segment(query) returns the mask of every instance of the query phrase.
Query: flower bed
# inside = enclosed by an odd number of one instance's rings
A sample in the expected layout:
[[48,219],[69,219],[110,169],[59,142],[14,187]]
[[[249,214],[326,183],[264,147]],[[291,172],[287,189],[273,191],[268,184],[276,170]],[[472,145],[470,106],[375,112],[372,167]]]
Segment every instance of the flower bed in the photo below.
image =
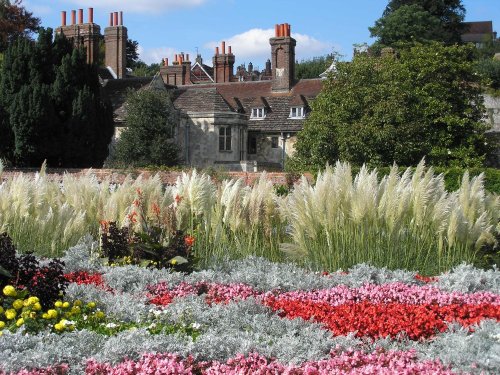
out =
[[500,271],[484,271],[465,265],[433,278],[423,280],[416,273],[402,270],[393,271],[360,265],[343,272],[325,274],[310,272],[290,264],[279,264],[257,258],[221,263],[214,269],[184,274],[164,269],[145,268],[134,265],[107,267],[80,255],[93,246],[81,244],[78,251],[68,251],[65,261],[65,278],[69,283],[64,295],[50,306],[41,306],[37,298],[13,287],[4,288],[1,301],[0,374],[201,374],[281,373],[294,374],[419,374],[498,373],[500,369]]

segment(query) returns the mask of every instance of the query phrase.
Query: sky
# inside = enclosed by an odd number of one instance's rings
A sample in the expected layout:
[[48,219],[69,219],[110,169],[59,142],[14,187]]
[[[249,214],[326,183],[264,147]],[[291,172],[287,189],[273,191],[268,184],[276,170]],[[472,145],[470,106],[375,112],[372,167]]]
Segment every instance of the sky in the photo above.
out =
[[[215,47],[222,41],[231,46],[236,59],[236,65],[253,63],[254,67],[262,69],[271,52],[269,38],[273,36],[275,24],[287,23],[291,25],[292,37],[297,40],[296,57],[297,61],[336,52],[348,60],[352,57],[353,44],[373,43],[368,29],[382,14],[389,0],[163,0],[24,0],[22,4],[42,20],[42,26],[55,28],[61,25],[61,11],[67,11],[69,24],[70,10],[84,8],[84,22],[87,22],[87,8],[94,7],[94,22],[100,25],[102,34],[109,21],[109,13],[113,11],[123,11],[124,26],[128,28],[128,37],[139,42],[140,59],[149,64],[160,61],[166,56],[171,62],[175,54],[182,52],[190,54],[192,62],[197,52],[201,54],[206,64],[211,65]],[[500,0],[462,0],[466,10],[466,21],[481,21],[492,20],[494,29],[500,33]]]

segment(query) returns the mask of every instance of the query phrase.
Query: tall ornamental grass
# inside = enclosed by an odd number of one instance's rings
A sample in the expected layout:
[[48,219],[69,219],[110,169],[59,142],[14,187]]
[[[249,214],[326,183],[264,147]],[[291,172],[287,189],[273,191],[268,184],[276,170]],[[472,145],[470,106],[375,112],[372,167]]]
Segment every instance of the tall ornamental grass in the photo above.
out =
[[121,225],[131,224],[128,217],[139,200],[146,219],[164,220],[171,226],[195,237],[195,252],[203,266],[227,258],[240,258],[250,255],[262,256],[275,261],[290,257],[300,263],[322,270],[346,269],[356,264],[365,262],[378,266],[418,270],[429,273],[438,273],[463,262],[474,263],[478,258],[478,252],[484,245],[493,246],[499,229],[500,198],[484,191],[482,175],[471,179],[465,173],[459,190],[450,193],[445,190],[443,176],[434,174],[432,167],[426,170],[423,161],[413,172],[409,169],[401,173],[395,165],[388,174],[379,180],[377,173],[364,167],[354,177],[349,164],[339,163],[321,173],[314,185],[304,178],[287,197],[278,197],[265,174],[250,188],[241,180],[226,180],[217,186],[208,176],[195,172],[182,174],[174,186],[164,186],[158,176],[148,179],[127,177],[121,185],[115,185],[106,180],[100,183],[90,172],[84,176],[65,175],[61,183],[49,180],[44,169],[34,177],[20,174],[0,184],[0,232],[8,232],[21,251],[33,251],[42,256],[60,256],[88,232],[97,239],[101,220],[114,221]]
[[477,253],[483,245],[495,243],[494,232],[499,216],[499,198],[485,193],[482,174],[470,180],[465,173],[459,191],[448,193],[445,189],[442,175],[435,176],[431,167],[426,171],[422,161],[413,174],[409,168],[401,176],[395,165],[389,174],[378,181],[376,170],[369,172],[366,167],[361,168],[360,173],[353,178],[350,165],[345,163],[337,163],[335,168],[329,167],[317,177],[316,185],[309,184],[305,177],[280,206],[281,211],[290,226],[291,243],[282,247],[300,262],[312,264],[316,268],[336,269],[345,268],[364,262],[379,266],[419,270],[434,273],[448,269],[462,262],[475,262]]

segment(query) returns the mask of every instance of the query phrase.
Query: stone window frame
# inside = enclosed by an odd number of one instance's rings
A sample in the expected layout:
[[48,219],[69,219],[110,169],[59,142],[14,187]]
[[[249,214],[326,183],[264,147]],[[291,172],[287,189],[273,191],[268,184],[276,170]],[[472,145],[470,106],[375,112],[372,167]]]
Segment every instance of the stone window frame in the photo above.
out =
[[230,126],[220,126],[219,129],[219,152],[231,152],[232,150],[232,130]]
[[306,111],[304,106],[292,106],[290,109],[289,119],[304,119],[306,116]]
[[263,120],[266,116],[267,115],[265,107],[253,107],[251,110],[250,120]]

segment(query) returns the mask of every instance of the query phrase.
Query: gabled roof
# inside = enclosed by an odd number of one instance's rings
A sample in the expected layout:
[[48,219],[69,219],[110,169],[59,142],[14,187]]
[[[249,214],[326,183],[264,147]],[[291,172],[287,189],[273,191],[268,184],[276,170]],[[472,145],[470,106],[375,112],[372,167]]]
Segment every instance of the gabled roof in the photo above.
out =
[[174,106],[184,112],[219,112],[227,111],[236,113],[244,113],[249,119],[251,112],[251,108],[266,106],[266,118],[257,120],[249,120],[249,130],[258,131],[277,132],[286,131],[295,132],[303,128],[304,119],[289,119],[290,108],[299,104],[306,106],[318,95],[322,88],[322,79],[304,79],[297,82],[290,92],[278,93],[272,91],[272,81],[258,81],[192,85],[180,87],[174,91]]
[[214,82],[213,77],[213,68],[208,66],[204,64],[200,64],[199,62],[195,62],[195,63],[191,68],[191,81],[194,82],[200,81],[200,77],[199,77],[194,73],[198,70],[202,73],[204,77],[203,78],[208,81]]

